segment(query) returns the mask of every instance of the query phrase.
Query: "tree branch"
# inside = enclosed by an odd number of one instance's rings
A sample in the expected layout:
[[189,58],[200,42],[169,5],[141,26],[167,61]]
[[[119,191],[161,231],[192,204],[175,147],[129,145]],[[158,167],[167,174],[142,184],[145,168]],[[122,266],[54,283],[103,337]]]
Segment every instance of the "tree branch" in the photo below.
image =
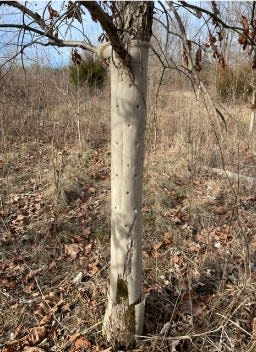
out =
[[239,33],[244,30],[240,27],[231,26],[226,23],[218,16],[212,12],[202,7],[187,3],[186,1],[178,1],[182,6],[183,7],[189,9],[201,11],[201,12],[206,14],[211,17],[217,22],[227,29],[231,29]]
[[172,1],[167,1],[167,3],[171,11],[172,11],[177,22],[181,33],[183,47],[188,59],[190,73],[194,76],[197,81],[202,89],[202,91],[207,99],[210,105],[214,110],[216,114],[220,117],[224,124],[226,131],[227,127],[225,119],[223,115],[220,110],[216,106],[216,105],[209,94],[207,89],[201,80],[199,76],[195,70],[191,53],[190,49],[188,46],[188,42],[185,28],[183,23]]
[[83,41],[77,41],[67,40],[56,39],[52,40],[49,40],[48,45],[50,45],[60,47],[78,47],[82,49],[87,50],[94,53],[97,53],[97,48],[94,46],[87,43]]
[[110,17],[107,13],[103,11],[99,4],[95,1],[81,1],[80,3],[85,6],[90,13],[93,19],[95,19],[100,22],[101,25],[103,29],[107,34],[111,43],[113,49],[119,56],[122,61],[127,64],[129,62],[129,58],[128,53],[122,44],[118,35],[117,29],[113,23],[112,19]]
[[15,28],[26,31],[33,32],[42,36],[46,36],[45,32],[42,31],[38,29],[34,28],[31,27],[25,24],[0,24],[0,28]]
[[32,11],[28,8],[17,1],[1,1],[0,4],[0,6],[5,4],[6,5],[17,8],[18,9],[24,14],[25,14],[32,18],[43,30],[45,33],[49,29],[45,22],[42,18],[38,13]]

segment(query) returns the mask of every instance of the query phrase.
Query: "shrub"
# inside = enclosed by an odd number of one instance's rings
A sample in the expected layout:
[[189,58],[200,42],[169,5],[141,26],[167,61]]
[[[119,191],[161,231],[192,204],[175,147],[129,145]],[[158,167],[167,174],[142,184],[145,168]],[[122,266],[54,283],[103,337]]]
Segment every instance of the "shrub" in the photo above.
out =
[[89,57],[79,63],[78,65],[77,63],[71,66],[70,67],[70,79],[72,83],[76,86],[80,86],[85,84],[89,86],[91,88],[102,88],[104,84],[106,77],[106,70],[103,65],[99,61],[95,61],[92,57]]
[[252,75],[252,71],[249,65],[243,66],[226,67],[225,69],[219,67],[216,69],[215,84],[216,93],[219,98],[223,101],[229,102],[246,101],[248,100],[252,93],[251,80]]

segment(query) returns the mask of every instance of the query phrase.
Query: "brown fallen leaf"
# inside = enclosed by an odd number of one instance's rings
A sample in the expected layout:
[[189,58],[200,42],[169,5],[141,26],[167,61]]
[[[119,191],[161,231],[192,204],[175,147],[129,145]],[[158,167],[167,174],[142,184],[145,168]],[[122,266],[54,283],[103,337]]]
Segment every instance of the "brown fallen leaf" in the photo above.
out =
[[50,324],[50,321],[51,323],[53,317],[53,313],[51,312],[50,312],[44,316],[40,321],[39,324],[42,325]]
[[23,352],[45,352],[45,350],[41,348],[37,347],[33,347],[25,346],[23,350]]
[[76,352],[80,350],[81,348],[86,349],[90,348],[92,346],[91,342],[85,337],[77,334],[70,337],[70,340],[72,344],[71,352]]
[[8,278],[0,278],[0,286],[7,288],[11,288],[15,287],[15,282]]
[[[31,346],[35,345],[40,342],[44,339],[47,333],[47,327],[45,326],[39,326],[30,329],[28,334],[25,336],[19,339],[17,339],[10,341],[5,342],[6,351],[12,351],[12,347],[13,348],[17,346],[27,346],[25,345]],[[18,349],[14,349],[15,352]]]
[[18,221],[23,221],[24,219],[24,215],[20,214],[18,214],[15,220]]
[[40,326],[32,328],[31,328],[27,336],[26,335],[23,341],[24,345],[35,345],[41,341],[46,336],[47,332],[47,327],[45,326]]
[[42,268],[37,268],[39,269],[32,270],[28,273],[25,279],[26,283],[27,282],[32,278],[38,274],[44,269]]
[[153,245],[153,252],[152,254],[155,259],[160,258],[161,256],[161,254],[157,251],[162,247],[163,243],[164,242],[159,242]]
[[82,249],[81,245],[73,243],[74,244],[71,244],[65,245],[64,249],[65,253],[73,259],[76,259],[78,255],[82,250]]

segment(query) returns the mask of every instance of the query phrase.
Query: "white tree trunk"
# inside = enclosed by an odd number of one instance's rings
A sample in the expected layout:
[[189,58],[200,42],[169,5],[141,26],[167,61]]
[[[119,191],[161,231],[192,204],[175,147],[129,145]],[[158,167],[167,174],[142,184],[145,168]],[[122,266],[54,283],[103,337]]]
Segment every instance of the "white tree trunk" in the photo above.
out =
[[111,67],[111,127],[112,134],[111,141],[112,151],[111,184],[112,192],[111,209],[112,213],[111,220],[111,256],[110,279],[110,288],[106,313],[104,319],[103,330],[108,340],[119,346],[128,346],[134,343],[136,335],[142,335],[144,312],[144,298],[142,290],[142,251],[141,246],[142,224],[142,198],[143,176],[144,144],[146,117],[148,49],[148,44],[132,41],[129,47],[129,52],[131,59],[131,73],[126,69],[113,53]]

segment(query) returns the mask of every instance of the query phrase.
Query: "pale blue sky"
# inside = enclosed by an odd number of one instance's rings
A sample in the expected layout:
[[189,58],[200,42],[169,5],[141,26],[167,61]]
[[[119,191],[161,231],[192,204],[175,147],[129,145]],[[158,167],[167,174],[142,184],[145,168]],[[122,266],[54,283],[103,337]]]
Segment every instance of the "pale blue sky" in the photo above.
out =
[[[58,48],[57,50],[51,47],[44,47],[39,45],[35,45],[25,51],[28,57],[38,61],[42,64],[54,66],[62,66],[70,63],[70,56],[71,48]],[[66,39],[81,40],[84,39],[82,34],[79,30],[85,33],[90,39],[93,44],[97,44],[97,39],[102,30],[99,24],[94,22],[88,12],[83,8],[84,13],[83,18],[83,26],[75,19],[71,24],[79,29],[78,31],[71,27],[65,32],[64,32],[67,28],[66,22],[62,27],[58,36]],[[19,31],[16,29],[9,30],[5,29],[0,29],[0,57],[1,63],[7,57],[9,57],[15,53],[17,49],[16,45]],[[0,6],[0,23],[11,23],[18,24],[23,22],[23,17],[19,10],[6,6]],[[27,6],[32,10],[39,13],[42,17],[44,9],[47,5],[48,2],[44,1],[28,1]],[[53,8],[59,11],[63,10],[64,2],[62,1],[52,1],[51,4]],[[24,37],[24,42],[27,42],[31,40],[30,36],[28,35]],[[45,15],[45,19],[50,18],[47,9]],[[30,23],[29,19],[25,17],[25,23]],[[72,22],[69,19],[68,24]]]
[[[76,19],[71,23],[80,30],[80,32],[72,28],[67,26],[65,22],[60,30],[59,37],[63,39],[83,40],[84,38],[81,31],[87,35],[93,44],[97,44],[97,39],[102,30],[100,24],[94,22],[89,14],[83,6],[82,8],[84,12],[82,26]],[[70,64],[71,48],[64,48],[56,49],[49,47],[46,48],[39,45],[35,45],[25,51],[28,57],[40,62],[40,64],[43,64],[56,67]],[[17,40],[21,38],[17,29],[9,30],[0,28],[0,61],[1,63],[7,58],[12,56],[17,50]],[[0,23],[22,23],[23,19],[22,15],[18,9],[3,5],[0,8]],[[194,35],[204,22],[194,17],[184,10],[185,14],[184,20],[188,19],[187,27],[188,35],[192,40]],[[47,1],[26,1],[27,7],[43,16],[43,12],[48,3]],[[52,1],[51,3],[52,7],[61,13],[68,1]],[[207,33],[203,30],[201,39],[203,43],[207,37]],[[47,9],[43,18],[49,22],[49,14]],[[200,2],[196,1],[197,4],[210,6],[210,2]],[[222,2],[221,5],[229,7],[233,2]],[[24,42],[30,41],[30,36],[24,36]],[[29,19],[25,17],[25,23],[29,24]],[[70,26],[71,21],[68,19],[68,23]],[[69,28],[67,32],[64,32],[67,27]],[[164,15],[162,21],[165,18]],[[30,62],[28,59],[26,62]]]

